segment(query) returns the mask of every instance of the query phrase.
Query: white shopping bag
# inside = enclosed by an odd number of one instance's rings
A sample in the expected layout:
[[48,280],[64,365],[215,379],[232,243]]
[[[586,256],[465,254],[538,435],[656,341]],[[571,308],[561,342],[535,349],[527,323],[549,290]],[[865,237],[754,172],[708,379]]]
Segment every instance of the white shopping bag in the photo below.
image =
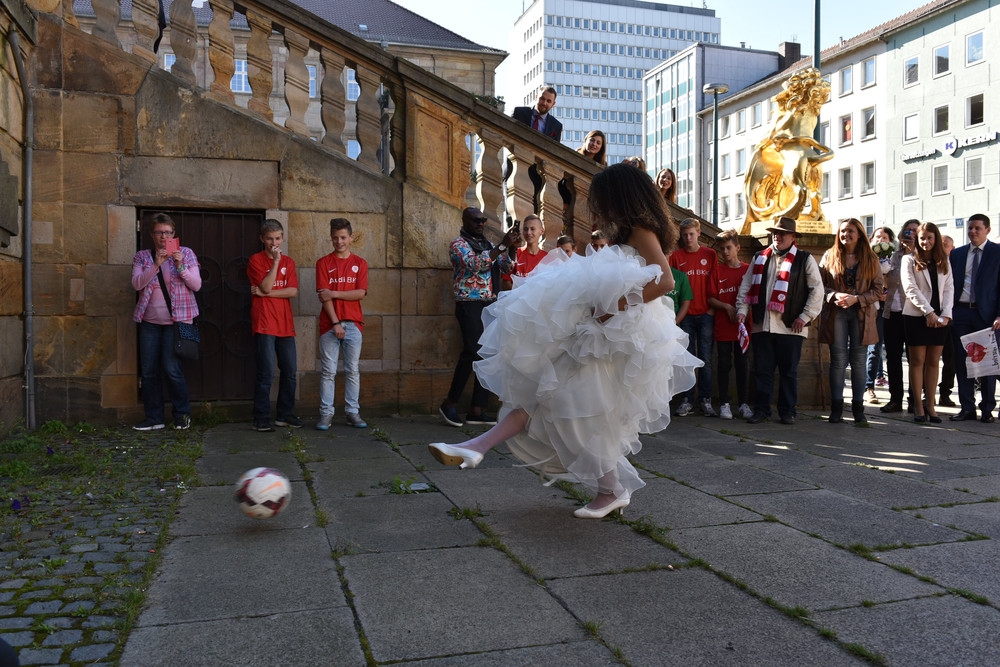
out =
[[961,342],[966,354],[966,365],[968,378],[980,377],[1000,374],[1000,355],[994,331],[991,327],[965,335],[961,336]]

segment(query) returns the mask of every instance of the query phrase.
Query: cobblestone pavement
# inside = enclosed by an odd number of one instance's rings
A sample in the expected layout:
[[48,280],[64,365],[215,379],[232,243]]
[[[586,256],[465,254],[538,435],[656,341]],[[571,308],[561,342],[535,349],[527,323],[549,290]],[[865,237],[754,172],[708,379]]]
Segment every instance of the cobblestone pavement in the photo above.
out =
[[13,434],[0,445],[0,617],[0,637],[16,648],[22,665],[114,665],[140,607],[179,498],[190,478],[169,473],[190,468],[201,447],[199,432],[165,433],[153,437],[123,427],[101,431],[85,426],[68,429],[57,424],[44,426],[39,435]]

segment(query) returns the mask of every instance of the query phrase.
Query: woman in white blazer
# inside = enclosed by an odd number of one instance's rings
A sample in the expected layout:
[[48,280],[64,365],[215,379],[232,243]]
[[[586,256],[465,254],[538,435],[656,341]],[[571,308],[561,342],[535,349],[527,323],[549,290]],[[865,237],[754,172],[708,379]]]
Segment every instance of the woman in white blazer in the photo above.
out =
[[[902,311],[905,337],[908,349],[910,390],[914,403],[914,422],[941,423],[935,408],[935,393],[939,372],[938,367],[952,317],[952,309],[954,298],[954,283],[938,226],[932,223],[922,223],[917,230],[917,243],[912,254],[902,257],[901,282],[906,297]],[[921,401],[921,395],[926,387],[926,397]]]

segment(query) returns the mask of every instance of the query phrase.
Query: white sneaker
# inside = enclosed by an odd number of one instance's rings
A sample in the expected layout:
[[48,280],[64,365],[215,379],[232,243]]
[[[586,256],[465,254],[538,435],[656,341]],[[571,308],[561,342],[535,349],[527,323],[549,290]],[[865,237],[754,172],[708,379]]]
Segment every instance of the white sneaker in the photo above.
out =
[[689,415],[693,410],[693,406],[689,401],[685,399],[678,407],[675,412],[675,416],[683,417]]
[[745,419],[750,419],[753,415],[753,410],[745,402],[739,406],[738,410],[741,417]]
[[704,416],[709,417],[713,417],[717,416],[710,399],[703,399],[700,403],[700,408]]
[[719,416],[723,419],[729,420],[733,419],[733,415],[730,406],[727,402],[720,405]]
[[329,430],[332,424],[333,416],[332,414],[328,415],[322,415],[316,425],[317,430],[325,431]]

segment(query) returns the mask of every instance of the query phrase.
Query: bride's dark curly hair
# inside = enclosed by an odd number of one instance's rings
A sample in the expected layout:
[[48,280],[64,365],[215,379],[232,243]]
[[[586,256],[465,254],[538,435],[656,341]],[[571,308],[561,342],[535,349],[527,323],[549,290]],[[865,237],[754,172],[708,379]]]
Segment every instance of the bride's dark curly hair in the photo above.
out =
[[611,244],[625,244],[631,235],[633,227],[640,227],[652,231],[658,238],[663,251],[666,255],[675,247],[678,237],[677,227],[670,214],[663,197],[647,174],[624,163],[610,166],[593,177],[589,192],[589,206],[594,227],[603,231]]

